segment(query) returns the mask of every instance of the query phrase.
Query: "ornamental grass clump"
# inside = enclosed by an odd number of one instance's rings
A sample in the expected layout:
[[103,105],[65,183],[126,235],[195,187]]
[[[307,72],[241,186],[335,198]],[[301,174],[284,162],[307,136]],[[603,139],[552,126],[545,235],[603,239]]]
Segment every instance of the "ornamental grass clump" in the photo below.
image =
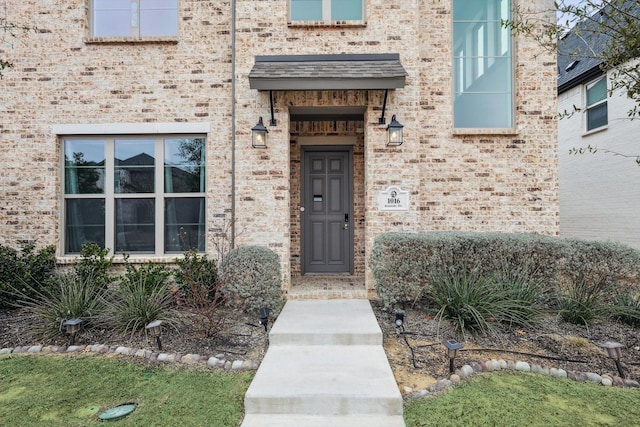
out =
[[640,326],[640,292],[636,293],[629,291],[621,291],[616,298],[616,311],[614,314],[614,318],[625,324],[636,327]]
[[163,265],[161,269],[156,265],[150,263],[137,268],[131,265],[123,276],[119,286],[110,293],[102,321],[122,332],[134,334],[145,330],[146,325],[155,320],[162,320],[166,325],[175,326],[177,314],[173,292],[168,282],[168,273]]
[[624,245],[608,242],[572,240],[567,240],[568,244],[562,260],[562,270],[556,292],[555,307],[563,320],[571,323],[588,325],[593,324],[611,317],[616,317],[620,311],[626,311],[615,298],[618,294],[628,292],[633,288],[629,283],[637,282],[640,278],[640,252]]
[[37,321],[36,334],[45,335],[54,335],[64,331],[63,324],[66,320],[78,318],[83,320],[83,328],[90,328],[98,324],[105,307],[106,291],[101,285],[90,277],[82,277],[75,272],[71,272],[54,278],[48,283],[45,291],[30,288],[30,285],[24,285],[31,290],[26,293],[18,293],[19,298],[16,306],[26,309]]
[[433,287],[426,297],[427,304],[434,307],[437,312],[436,317],[439,321],[445,320],[451,323],[459,336],[464,337],[467,332],[482,334],[492,333],[501,327],[533,326],[543,311],[538,303],[539,295],[535,285],[528,283],[524,274],[518,275],[514,278],[511,274],[485,277],[476,269],[470,269],[463,265],[453,266],[448,270],[439,272],[433,279]]

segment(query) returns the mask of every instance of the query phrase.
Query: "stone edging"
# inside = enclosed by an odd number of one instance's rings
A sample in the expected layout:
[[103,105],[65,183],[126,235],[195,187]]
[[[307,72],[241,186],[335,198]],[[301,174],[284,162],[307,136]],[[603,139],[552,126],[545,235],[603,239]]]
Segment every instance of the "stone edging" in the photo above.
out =
[[160,362],[177,363],[188,365],[200,365],[234,371],[249,370],[257,370],[259,362],[248,360],[228,360],[224,354],[219,354],[209,357],[196,354],[167,353],[157,352],[147,349],[132,348],[121,346],[111,346],[96,344],[94,345],[66,346],[44,346],[40,345],[26,346],[11,348],[4,348],[0,349],[0,355],[7,354],[50,353],[54,353],[113,354],[127,356],[132,356]]
[[535,364],[531,365],[527,362],[521,361],[489,359],[483,363],[477,362],[471,362],[458,369],[447,379],[440,379],[433,385],[427,389],[413,391],[404,399],[412,399],[422,397],[432,393],[439,392],[458,384],[463,380],[468,378],[475,374],[482,372],[489,372],[507,370],[525,372],[529,372],[551,376],[557,378],[563,378],[585,382],[590,382],[607,386],[612,386],[636,388],[640,388],[640,382],[629,379],[624,379],[618,376],[607,374],[600,375],[595,373],[574,371],[567,371],[552,367],[545,367]]

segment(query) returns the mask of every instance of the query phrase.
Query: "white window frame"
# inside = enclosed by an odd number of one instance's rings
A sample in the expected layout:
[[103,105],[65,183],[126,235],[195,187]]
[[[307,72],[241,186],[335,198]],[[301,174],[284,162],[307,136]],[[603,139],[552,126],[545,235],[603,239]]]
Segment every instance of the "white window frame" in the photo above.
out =
[[126,36],[122,35],[104,35],[96,34],[95,30],[96,12],[95,4],[94,0],[88,0],[89,4],[89,13],[90,31],[91,37],[123,38],[141,38],[145,39],[164,38],[177,38],[179,30],[179,0],[174,0],[177,18],[175,24],[175,34],[161,35],[150,35],[140,34],[140,22],[141,18],[140,5],[141,0],[130,0],[131,19],[130,26],[131,30],[130,34]]
[[[608,104],[607,107],[607,112],[606,123],[600,126],[592,128],[589,128],[589,114],[590,110],[608,103],[608,81],[606,73],[605,75],[592,81],[584,85],[585,109],[585,128],[586,132],[590,132],[603,129],[608,126]],[[589,89],[593,87],[597,84],[603,80],[605,81],[605,95],[603,99],[591,104],[588,103],[588,95]]]
[[[62,175],[61,179],[62,191],[62,211],[60,227],[61,252],[65,255],[74,255],[78,252],[66,252],[66,246],[67,232],[66,227],[67,223],[66,218],[67,200],[74,199],[100,199],[105,201],[105,246],[114,254],[119,251],[115,248],[116,236],[116,199],[151,199],[155,201],[154,211],[154,227],[155,247],[153,252],[129,252],[133,257],[141,255],[146,256],[175,256],[185,250],[165,251],[165,222],[164,208],[166,199],[203,198],[205,212],[204,219],[204,226],[205,234],[202,253],[206,250],[206,215],[207,205],[206,188],[198,192],[179,193],[175,192],[165,192],[164,184],[165,164],[164,145],[165,139],[174,140],[184,138],[192,138],[203,139],[206,151],[207,138],[206,134],[120,134],[100,135],[94,133],[90,135],[76,136],[60,136],[60,147],[62,154]],[[116,193],[114,181],[115,168],[114,159],[115,140],[137,140],[153,140],[155,149],[154,178],[154,193]],[[85,194],[66,193],[65,141],[82,141],[95,140],[105,142],[105,168],[103,181],[105,190],[101,193]],[[58,128],[76,128],[83,125],[59,125]],[[206,175],[206,157],[204,165]],[[87,125],[92,128],[96,125]]]
[[[361,13],[362,19],[353,21],[339,20],[331,20],[331,0],[322,0],[322,19],[319,21],[312,21],[315,22],[321,22],[328,25],[331,25],[336,23],[345,21],[346,22],[365,23],[365,0],[360,0],[361,6]],[[289,10],[288,12],[289,22],[293,24],[303,22],[307,22],[309,21],[293,20],[292,17],[292,0],[288,0],[288,4]]]

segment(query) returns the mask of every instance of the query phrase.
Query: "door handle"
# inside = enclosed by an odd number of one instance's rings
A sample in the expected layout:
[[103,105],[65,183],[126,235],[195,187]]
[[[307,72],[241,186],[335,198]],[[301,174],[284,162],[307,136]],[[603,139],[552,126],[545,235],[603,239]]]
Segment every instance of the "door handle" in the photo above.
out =
[[344,223],[343,229],[347,230],[349,227],[349,214],[345,212]]

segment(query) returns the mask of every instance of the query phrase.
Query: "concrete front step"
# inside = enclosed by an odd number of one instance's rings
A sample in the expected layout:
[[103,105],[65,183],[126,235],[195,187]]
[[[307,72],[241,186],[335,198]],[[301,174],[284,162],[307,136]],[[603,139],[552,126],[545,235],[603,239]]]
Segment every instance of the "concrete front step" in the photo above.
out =
[[402,416],[359,415],[343,416],[319,416],[309,415],[251,414],[247,414],[243,419],[242,427],[406,427]]
[[368,300],[352,300],[288,300],[270,331],[270,346],[245,396],[245,417],[241,427],[404,427],[402,399],[382,345],[382,333]]
[[368,300],[361,299],[353,300],[302,300],[288,301],[271,330],[269,336],[271,346],[284,345],[382,345],[382,333]]
[[403,411],[401,396],[382,346],[364,346],[315,345],[311,346],[276,346],[270,347],[245,396],[245,414],[296,414],[319,415],[402,415]]

